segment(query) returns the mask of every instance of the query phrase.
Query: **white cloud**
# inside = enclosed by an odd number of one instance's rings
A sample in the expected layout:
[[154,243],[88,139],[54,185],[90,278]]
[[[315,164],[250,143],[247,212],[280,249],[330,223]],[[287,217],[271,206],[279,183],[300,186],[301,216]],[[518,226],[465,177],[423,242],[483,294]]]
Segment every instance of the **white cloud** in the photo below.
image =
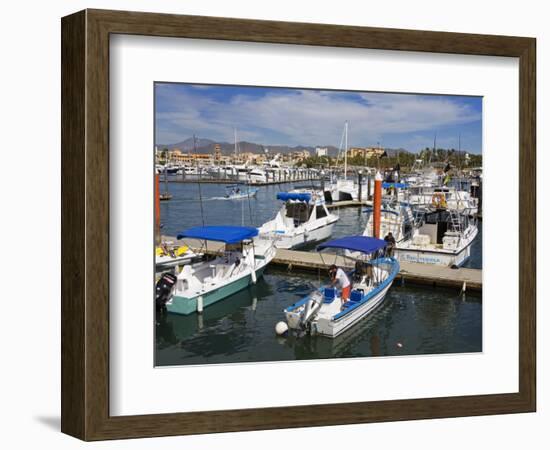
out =
[[194,133],[200,136],[227,141],[233,141],[233,126],[238,129],[239,139],[268,144],[312,145],[319,144],[330,144],[338,146],[345,119],[350,123],[349,145],[369,145],[383,140],[384,136],[402,133],[432,133],[444,127],[463,125],[481,120],[481,114],[467,104],[458,102],[449,97],[414,95],[370,93],[354,95],[310,90],[273,90],[261,97],[244,95],[233,96],[229,101],[219,101],[210,96],[208,89],[203,92],[192,90],[176,90],[167,86],[157,86],[157,95],[170,105],[171,111],[158,113],[158,141],[164,143],[180,133],[180,138],[185,138]]

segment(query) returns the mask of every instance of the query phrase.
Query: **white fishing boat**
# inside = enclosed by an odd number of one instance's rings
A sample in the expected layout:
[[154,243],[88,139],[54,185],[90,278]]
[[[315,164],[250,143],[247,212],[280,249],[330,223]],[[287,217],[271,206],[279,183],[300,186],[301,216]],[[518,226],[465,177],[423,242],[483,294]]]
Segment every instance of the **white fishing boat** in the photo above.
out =
[[478,199],[471,196],[470,192],[459,190],[453,187],[443,186],[432,186],[426,185],[424,186],[410,186],[406,189],[400,191],[399,196],[400,200],[406,201],[412,205],[422,207],[447,208],[471,215],[478,214]]
[[[478,233],[477,220],[466,213],[453,209],[439,209],[413,210],[411,205],[404,202],[384,205],[380,212],[380,237],[386,237],[390,231],[396,241],[394,252],[396,258],[401,261],[452,267],[461,267],[471,255],[471,246]],[[373,210],[369,208],[364,211],[368,214],[367,223],[363,235],[368,236],[373,236],[374,222]]]
[[381,256],[386,245],[385,241],[374,238],[362,236],[351,236],[331,241],[319,246],[318,251],[326,248],[346,250],[363,256],[356,260],[355,269],[348,274],[352,281],[349,299],[342,301],[342,293],[333,287],[322,287],[284,310],[286,322],[278,323],[276,327],[277,334],[282,334],[288,329],[301,333],[318,334],[333,338],[339,335],[370,315],[381,305],[399,270],[399,262],[394,258]]
[[331,236],[334,224],[339,220],[338,216],[330,213],[326,207],[323,196],[319,195],[315,192],[278,192],[277,199],[285,202],[273,220],[264,223],[259,229],[259,235],[260,239],[274,240],[276,248],[292,249],[327,239]]
[[275,249],[272,242],[266,241],[257,241],[253,239],[258,233],[257,228],[232,226],[206,226],[191,228],[179,234],[177,239],[191,239],[200,240],[205,247],[208,241],[215,241],[223,244],[219,254],[212,259],[195,264],[185,265],[177,275],[168,274],[157,282],[157,306],[165,306],[167,312],[186,315],[201,311],[212,304],[224,299],[256,282],[275,255]]

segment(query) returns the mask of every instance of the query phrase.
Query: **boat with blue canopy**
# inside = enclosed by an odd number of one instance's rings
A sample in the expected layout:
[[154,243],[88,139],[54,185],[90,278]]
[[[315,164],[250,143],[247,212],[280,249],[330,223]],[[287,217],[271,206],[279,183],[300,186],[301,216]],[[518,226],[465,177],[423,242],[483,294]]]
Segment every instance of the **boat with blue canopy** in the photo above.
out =
[[330,249],[337,253],[322,256],[322,260],[332,257],[343,265],[349,266],[349,256],[338,256],[338,251],[344,251],[348,254],[359,255],[351,258],[354,268],[347,275],[351,283],[349,298],[343,298],[343,292],[332,286],[321,287],[306,297],[286,308],[284,312],[288,329],[301,333],[318,334],[333,338],[339,335],[370,315],[376,308],[380,306],[400,269],[398,261],[394,258],[385,255],[386,241],[366,236],[349,236],[327,242],[318,246],[317,251]]
[[[180,272],[176,274],[176,280],[173,286],[162,302],[168,312],[187,315],[196,312],[201,313],[203,309],[214,303],[224,299],[256,282],[262,275],[267,265],[275,255],[275,249],[272,242],[266,241],[259,242],[254,239],[258,234],[258,228],[237,226],[203,226],[190,228],[178,234],[177,238],[184,241],[188,240],[198,241],[206,248],[209,242],[217,242],[215,255],[209,259],[196,264],[185,265]],[[211,243],[210,250],[214,247]]]
[[339,217],[329,212],[325,204],[324,196],[313,190],[302,189],[291,192],[281,192],[277,193],[277,199],[284,202],[281,208],[273,219],[263,224],[259,229],[259,239],[274,240],[276,248],[294,249],[326,240],[331,236],[334,224],[338,221]]

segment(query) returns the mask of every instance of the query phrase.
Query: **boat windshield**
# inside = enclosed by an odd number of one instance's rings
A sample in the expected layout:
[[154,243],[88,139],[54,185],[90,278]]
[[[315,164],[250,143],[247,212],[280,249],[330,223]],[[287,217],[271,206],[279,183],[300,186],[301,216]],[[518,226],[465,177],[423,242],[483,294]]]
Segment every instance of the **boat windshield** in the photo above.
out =
[[286,217],[293,219],[295,223],[302,223],[307,222],[311,214],[313,206],[303,202],[286,202]]

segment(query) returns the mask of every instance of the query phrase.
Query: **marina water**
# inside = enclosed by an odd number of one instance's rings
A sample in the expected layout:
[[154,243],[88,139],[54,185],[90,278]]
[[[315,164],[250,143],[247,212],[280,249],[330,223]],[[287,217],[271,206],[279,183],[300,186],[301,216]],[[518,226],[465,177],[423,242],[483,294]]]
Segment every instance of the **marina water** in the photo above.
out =
[[[480,293],[468,292],[462,294],[453,289],[421,287],[395,282],[382,306],[370,317],[335,339],[316,336],[278,338],[274,332],[274,325],[283,318],[282,310],[329,280],[325,271],[315,272],[289,271],[269,266],[264,276],[257,284],[205,309],[202,315],[181,316],[170,314],[157,318],[155,365],[177,365],[331,358],[476,352],[482,351],[482,305]],[[292,184],[261,187],[255,198],[240,200],[225,200],[225,185],[200,183],[169,183],[169,189],[174,198],[161,204],[162,234],[174,237],[179,231],[194,226],[207,225],[247,225],[258,226],[273,217],[282,205],[275,198],[277,193],[292,188]],[[361,208],[342,208],[334,211],[340,216],[333,233],[333,238],[362,233],[367,221]],[[472,255],[464,267],[482,269],[482,227],[480,222],[478,235],[472,246]],[[295,183],[303,187],[308,183]]]

